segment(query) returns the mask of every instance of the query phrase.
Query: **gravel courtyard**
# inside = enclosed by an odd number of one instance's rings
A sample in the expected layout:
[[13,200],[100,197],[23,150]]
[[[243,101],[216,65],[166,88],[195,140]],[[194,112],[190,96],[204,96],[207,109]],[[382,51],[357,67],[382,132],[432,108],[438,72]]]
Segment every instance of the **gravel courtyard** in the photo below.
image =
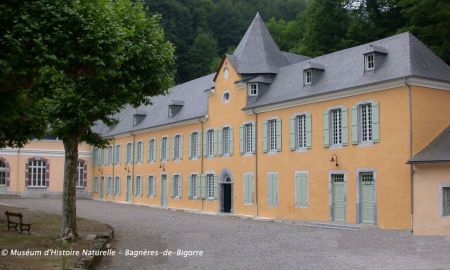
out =
[[[89,200],[78,200],[77,205],[78,216],[93,219],[110,224],[116,231],[113,249],[123,254],[105,258],[100,265],[100,269],[257,269],[415,269],[450,269],[450,237],[423,237],[413,236],[407,231],[398,231],[380,230],[373,228],[363,228],[357,231],[313,228],[301,225],[285,224],[263,221],[245,220],[234,217],[208,215],[158,209],[142,206],[111,203]],[[61,208],[61,200],[43,199],[0,199],[0,203],[59,213]],[[133,251],[160,251],[194,250],[203,251],[203,255],[187,257],[173,255],[169,256],[124,256],[127,249]]]

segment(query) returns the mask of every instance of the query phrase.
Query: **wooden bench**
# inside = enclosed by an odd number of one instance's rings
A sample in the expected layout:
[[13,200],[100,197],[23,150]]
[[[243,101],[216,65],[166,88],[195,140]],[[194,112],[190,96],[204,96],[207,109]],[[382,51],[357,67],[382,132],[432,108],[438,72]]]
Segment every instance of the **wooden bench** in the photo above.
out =
[[[5,214],[7,217],[7,221],[8,231],[12,228],[13,228],[17,231],[19,227],[21,233],[24,231],[28,231],[28,233],[30,233],[31,225],[33,224],[29,223],[30,224],[24,223],[22,221],[23,215],[19,212],[20,213],[15,213],[6,211]],[[15,221],[11,220],[14,219],[15,219]]]

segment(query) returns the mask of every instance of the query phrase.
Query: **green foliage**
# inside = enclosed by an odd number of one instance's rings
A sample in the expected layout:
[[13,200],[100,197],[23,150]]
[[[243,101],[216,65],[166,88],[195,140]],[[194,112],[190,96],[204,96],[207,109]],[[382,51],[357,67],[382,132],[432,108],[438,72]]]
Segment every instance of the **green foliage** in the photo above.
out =
[[218,55],[218,48],[216,39],[209,33],[202,32],[197,35],[194,41],[193,45],[189,48],[188,53],[188,58],[196,60],[188,63],[186,69],[189,76],[194,78],[199,77],[217,70],[220,59],[217,55]]

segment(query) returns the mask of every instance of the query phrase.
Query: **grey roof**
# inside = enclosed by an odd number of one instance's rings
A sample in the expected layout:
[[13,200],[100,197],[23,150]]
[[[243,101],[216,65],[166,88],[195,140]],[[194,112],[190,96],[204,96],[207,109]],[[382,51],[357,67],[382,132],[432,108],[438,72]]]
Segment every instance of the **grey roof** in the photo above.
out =
[[[118,118],[119,122],[113,129],[109,130],[104,124],[100,123],[95,126],[94,131],[106,137],[164,125],[202,117],[207,114],[207,97],[205,90],[211,89],[214,85],[213,79],[216,73],[213,73],[173,87],[169,89],[168,94],[163,96],[151,97],[152,105],[143,105],[135,109],[130,106],[127,106],[113,117]],[[146,116],[142,122],[133,127],[133,116],[136,111],[141,112],[146,112]],[[169,117],[168,110],[170,105],[176,104],[183,106],[179,112],[173,117]]]
[[437,136],[431,143],[418,153],[411,158],[407,163],[433,163],[446,162],[450,162],[450,125],[444,131]]
[[[410,33],[406,32],[370,43],[335,52],[283,67],[279,68],[277,75],[268,90],[252,104],[244,109],[259,107],[291,100],[301,99],[305,97],[322,94],[399,78],[413,76],[450,82],[450,67],[427,47]],[[369,45],[376,48],[383,48],[387,54],[381,65],[376,67],[376,72],[364,72],[364,58],[362,54],[366,53]],[[311,86],[304,86],[302,71],[310,66],[310,62],[322,66],[324,70],[318,80],[313,82]]]
[[232,55],[227,55],[234,66],[240,74],[252,74],[277,73],[279,68],[299,61],[307,57],[303,56],[299,56],[288,53],[284,53],[280,51],[269,32],[259,14],[258,12]]

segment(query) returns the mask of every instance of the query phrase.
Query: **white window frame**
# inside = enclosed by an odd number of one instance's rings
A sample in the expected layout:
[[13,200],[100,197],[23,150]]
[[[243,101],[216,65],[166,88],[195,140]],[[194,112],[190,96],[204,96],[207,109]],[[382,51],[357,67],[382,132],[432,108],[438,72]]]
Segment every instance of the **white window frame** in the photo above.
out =
[[375,53],[368,53],[370,54],[365,54],[364,58],[365,68],[366,71],[373,71],[375,68]]
[[[200,175],[197,173],[192,173],[190,176],[190,191],[189,197],[193,199],[197,199],[199,196],[199,194],[197,194],[197,188],[200,184]],[[194,178],[195,176],[195,180]]]
[[84,167],[85,161],[78,161],[77,164],[77,169],[76,184],[76,188],[84,188]]
[[114,181],[113,179],[114,185],[114,195],[118,195],[121,193],[119,192],[121,189],[121,180],[120,176],[115,176]]
[[156,153],[155,148],[156,150],[156,139],[154,138],[150,138],[148,144],[148,161],[151,162],[156,162],[156,156],[154,154]]
[[[232,155],[231,154],[231,135],[232,137],[231,131],[231,127],[229,126],[224,126],[222,129],[222,154],[226,156]],[[225,132],[226,131],[228,132]]]
[[180,160],[181,158],[181,134],[176,134],[174,137],[174,143],[173,147],[174,151],[174,155],[173,159],[176,160]]
[[131,164],[132,162],[133,152],[132,154],[133,149],[131,141],[130,143],[129,141],[126,145],[126,164]]
[[244,123],[243,128],[244,126],[243,134],[244,132],[244,153],[246,154],[250,154],[254,152],[253,145],[253,125],[255,125],[255,123],[253,122],[246,122],[248,123]]
[[168,145],[168,136],[165,136],[161,138],[161,157],[162,161],[168,161],[169,158],[168,157],[169,152]]
[[307,85],[311,85],[312,83],[312,70],[310,69],[306,69],[308,70],[304,70],[304,83],[305,87]]
[[215,198],[214,196],[215,190],[215,174],[210,172],[211,173],[207,173],[205,177],[207,179],[205,179],[207,190],[206,195],[207,199],[212,200],[216,199]]
[[227,67],[225,67],[223,73],[224,79],[228,79],[229,75],[229,71]]
[[258,83],[248,83],[248,96],[257,96],[258,94],[259,89],[258,88]]
[[213,157],[215,153],[215,130],[213,129],[209,129],[205,132],[207,132],[206,141],[206,146],[207,150],[206,152],[208,157]]
[[[140,175],[136,175],[135,178],[135,196],[142,196],[142,176]],[[138,182],[138,177],[139,179],[139,185]]]
[[113,160],[114,158],[114,154],[113,150],[114,150],[112,145],[111,144],[108,148],[108,165],[113,165],[114,160]]
[[439,201],[441,211],[440,212],[440,216],[445,219],[450,219],[450,212],[448,213],[446,213],[445,208],[445,189],[450,189],[450,182],[446,182],[439,185],[440,200]]
[[135,163],[142,163],[143,161],[143,141],[141,140],[136,143],[136,150],[135,148],[136,154],[136,158]]
[[277,138],[277,118],[267,119],[267,151],[270,152],[278,152],[278,148],[277,147],[278,143]]
[[151,174],[147,176],[147,197],[154,197],[156,195],[156,191],[153,187],[155,186],[156,189],[156,178],[154,174]]
[[114,165],[115,163],[116,165],[121,163],[121,145],[115,145],[114,161]]
[[373,128],[372,109],[372,105],[369,101],[369,103],[364,103],[358,104],[357,110],[358,114],[358,129],[359,135],[358,133],[359,142],[362,143],[369,143],[373,142]]
[[6,162],[2,160],[0,160],[0,186],[6,186],[7,184],[7,169]]
[[297,150],[304,149],[308,148],[307,147],[307,134],[306,122],[307,114],[305,113],[300,113],[295,115],[295,146]]
[[181,175],[179,173],[175,173],[173,176],[172,181],[173,188],[173,192],[172,196],[177,199],[181,198],[181,190],[178,188],[181,186],[180,183],[181,179]]
[[35,188],[46,188],[46,183],[47,163],[48,161],[41,159],[32,159],[28,161],[28,178],[30,185],[26,186],[28,187]]
[[[342,108],[333,108],[329,110],[329,122],[330,142],[330,146],[341,146],[343,141],[343,137],[342,118]],[[335,122],[334,115],[338,113],[339,113],[338,118],[337,117]]]
[[[192,158],[198,158],[199,156],[199,132],[197,131],[195,131],[190,134],[191,138],[191,154]],[[195,141],[194,139],[195,137]]]

